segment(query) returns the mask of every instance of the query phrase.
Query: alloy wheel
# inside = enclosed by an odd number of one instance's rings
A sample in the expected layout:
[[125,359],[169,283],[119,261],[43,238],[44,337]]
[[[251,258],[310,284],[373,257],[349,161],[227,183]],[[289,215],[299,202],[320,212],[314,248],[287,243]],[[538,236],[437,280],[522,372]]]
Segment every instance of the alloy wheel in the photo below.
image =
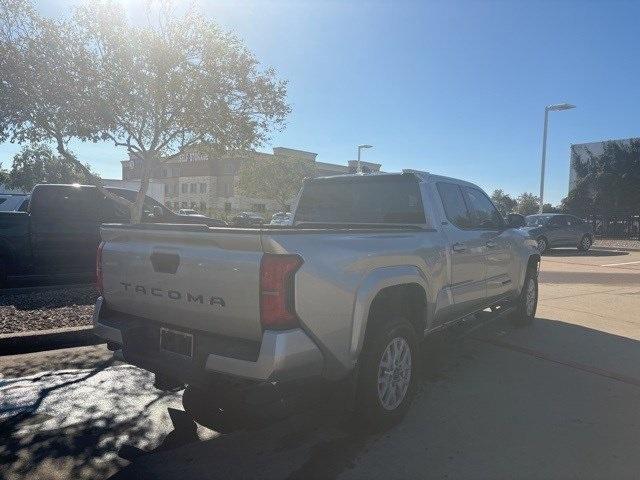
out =
[[537,296],[536,282],[533,278],[529,278],[526,289],[525,306],[526,316],[530,317],[534,315],[535,311]]
[[410,384],[412,372],[412,353],[408,341],[403,337],[394,337],[387,345],[381,357],[378,368],[378,399],[380,403],[385,410],[392,411],[399,407],[406,395]]

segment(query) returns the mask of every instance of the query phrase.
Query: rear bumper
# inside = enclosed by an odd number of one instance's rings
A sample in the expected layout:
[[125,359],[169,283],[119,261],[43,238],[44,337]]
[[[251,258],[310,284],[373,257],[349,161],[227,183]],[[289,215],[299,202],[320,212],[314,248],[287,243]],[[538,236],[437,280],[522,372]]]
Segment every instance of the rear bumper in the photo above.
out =
[[192,332],[196,338],[203,338],[193,359],[177,359],[160,351],[156,339],[156,331],[159,331],[160,324],[149,320],[108,311],[103,298],[99,297],[97,301],[93,321],[95,335],[122,346],[125,360],[157,373],[165,373],[172,377],[190,384],[194,376],[206,382],[206,373],[226,375],[249,380],[268,382],[292,381],[321,376],[324,365],[324,359],[318,347],[301,328],[282,331],[265,331],[256,355],[251,353],[251,346],[239,341],[220,339],[204,332]]

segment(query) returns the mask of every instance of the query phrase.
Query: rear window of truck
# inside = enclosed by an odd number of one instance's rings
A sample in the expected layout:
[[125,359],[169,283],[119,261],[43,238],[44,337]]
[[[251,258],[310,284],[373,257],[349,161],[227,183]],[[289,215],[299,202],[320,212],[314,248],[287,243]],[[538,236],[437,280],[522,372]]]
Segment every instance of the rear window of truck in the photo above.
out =
[[379,176],[341,177],[312,180],[306,182],[296,211],[295,222],[323,223],[374,224],[425,224],[425,217],[418,183],[414,176],[407,175]]

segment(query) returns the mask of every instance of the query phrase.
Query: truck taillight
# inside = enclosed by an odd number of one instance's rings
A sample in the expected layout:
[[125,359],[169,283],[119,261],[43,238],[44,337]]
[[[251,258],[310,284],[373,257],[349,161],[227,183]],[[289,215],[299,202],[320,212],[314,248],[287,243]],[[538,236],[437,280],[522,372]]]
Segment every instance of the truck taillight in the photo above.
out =
[[102,260],[102,254],[105,242],[100,242],[97,248],[96,261],[96,286],[98,291],[100,295],[103,295],[103,283]]
[[302,258],[297,255],[263,254],[260,271],[260,320],[263,327],[267,329],[284,329],[293,328],[298,325],[298,318],[295,312],[294,303],[294,273],[299,269],[303,262]]

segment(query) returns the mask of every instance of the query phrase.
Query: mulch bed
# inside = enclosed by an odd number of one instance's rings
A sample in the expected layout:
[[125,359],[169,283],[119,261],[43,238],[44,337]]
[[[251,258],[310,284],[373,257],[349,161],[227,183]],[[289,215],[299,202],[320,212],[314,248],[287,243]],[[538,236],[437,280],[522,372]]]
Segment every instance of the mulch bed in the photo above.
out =
[[0,334],[88,325],[92,324],[92,317],[94,306],[98,293],[93,285],[85,285],[65,288],[56,288],[51,290],[14,293],[0,293]]

